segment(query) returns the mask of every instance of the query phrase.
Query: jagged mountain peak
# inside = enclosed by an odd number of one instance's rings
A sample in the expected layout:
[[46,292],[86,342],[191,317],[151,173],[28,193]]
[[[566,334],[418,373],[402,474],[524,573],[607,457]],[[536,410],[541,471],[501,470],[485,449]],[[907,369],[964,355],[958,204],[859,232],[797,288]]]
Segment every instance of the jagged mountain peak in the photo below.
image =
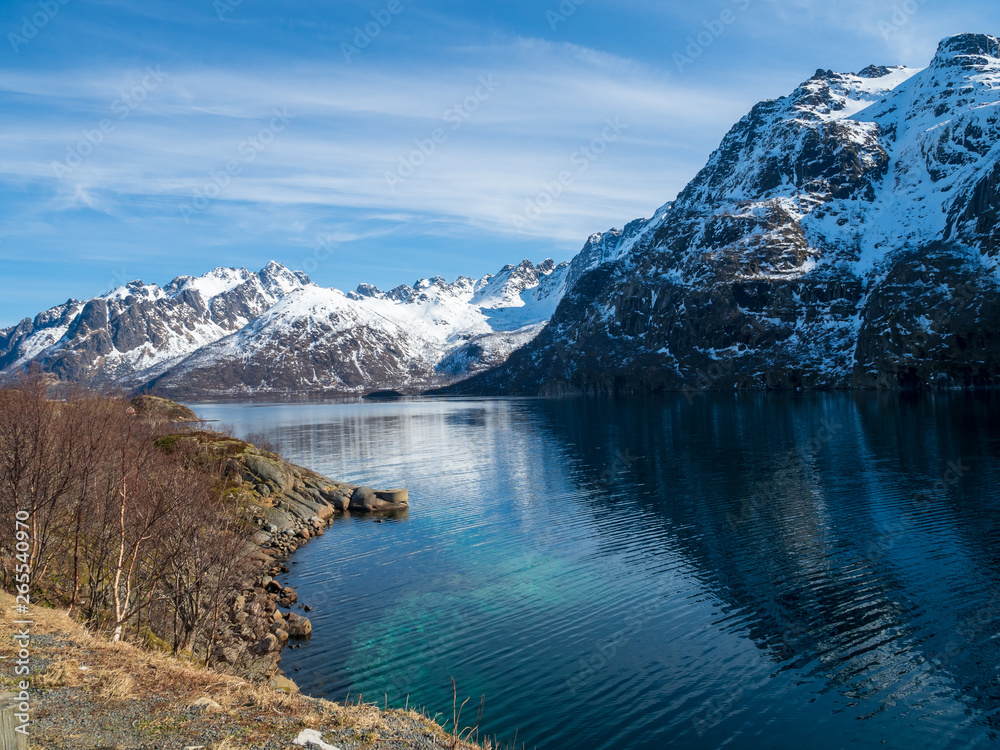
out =
[[134,280],[122,286],[108,292],[100,297],[106,300],[125,300],[139,297],[149,299],[155,299],[164,296],[164,291],[158,286],[154,284],[146,284],[140,280]]
[[0,331],[0,370],[35,361],[58,376],[70,380],[128,381],[144,373],[154,372],[204,346],[237,331],[292,292],[312,285],[307,276],[273,261],[256,273],[243,268],[216,268],[200,276],[179,276],[164,287],[135,280],[83,303],[73,300],[43,313],[15,330]]
[[272,260],[261,270],[253,272],[245,268],[219,267],[211,270],[200,276],[177,276],[162,291],[168,296],[175,296],[186,292],[197,292],[207,306],[216,298],[248,283],[257,282],[271,294],[282,295],[300,287],[312,283],[307,275],[299,271],[292,271],[280,263]]
[[360,283],[357,287],[354,293],[361,298],[367,297],[384,299],[387,295],[372,284],[364,283]]
[[484,277],[475,285],[473,302],[484,307],[491,308],[518,306],[524,304],[522,297],[526,290],[534,289],[540,285],[543,280],[552,275],[557,265],[551,259],[547,259],[537,266],[529,260],[524,260],[518,264],[507,264],[497,274]]
[[1000,38],[991,35],[974,33],[964,33],[943,39],[940,43],[931,65],[933,67],[942,67],[980,65],[985,63],[989,59],[995,60],[1000,58]]
[[489,274],[477,280],[463,275],[450,282],[442,276],[436,276],[419,279],[410,286],[400,285],[387,292],[382,291],[373,285],[364,283],[359,285],[352,294],[358,298],[388,299],[398,302],[419,303],[450,296],[489,306],[490,300],[499,304],[509,304],[526,290],[536,287],[542,277],[549,276],[560,267],[551,259],[547,259],[536,265],[531,260],[524,260],[518,264],[505,264],[497,274]]
[[307,274],[301,271],[292,271],[282,264],[272,260],[257,275],[264,283],[269,285],[273,288],[285,291],[290,291],[301,286],[307,286],[312,283]]
[[867,79],[874,79],[883,78],[889,75],[894,71],[904,67],[905,66],[891,66],[877,65],[873,64],[866,67],[854,74],[856,77]]
[[[891,68],[866,70],[867,74],[885,73],[876,77],[843,74],[822,70],[784,97],[759,103],[731,129],[700,172],[679,195],[670,213],[686,209],[700,212],[706,204],[730,206],[749,201],[773,200],[808,195],[817,204],[836,198],[864,198],[872,196],[872,187],[886,167],[887,157],[880,142],[878,125],[858,117],[920,71],[899,66]],[[659,221],[669,212],[661,212]]]
[[271,259],[261,271],[261,273],[268,274],[276,274],[289,273],[289,269],[281,263]]
[[[858,73],[842,73],[831,70],[819,69],[813,76],[802,83],[788,96],[762,102],[753,109],[762,114],[772,112],[791,118],[826,122],[848,118],[879,100],[909,78],[918,73],[920,69],[903,66],[880,66],[870,65]],[[752,109],[749,118],[755,114]]]
[[164,292],[171,296],[187,290],[197,291],[207,303],[213,297],[249,280],[254,274],[244,268],[239,269],[231,267],[218,267],[199,276],[181,276],[174,279],[164,288]]
[[524,271],[530,271],[536,268],[535,266],[530,260],[526,259],[517,264],[506,264],[501,270],[501,272],[510,272],[515,270]]
[[37,329],[49,326],[63,320],[75,310],[79,310],[82,307],[83,303],[73,298],[71,298],[64,303],[38,314],[32,322],[33,326]]

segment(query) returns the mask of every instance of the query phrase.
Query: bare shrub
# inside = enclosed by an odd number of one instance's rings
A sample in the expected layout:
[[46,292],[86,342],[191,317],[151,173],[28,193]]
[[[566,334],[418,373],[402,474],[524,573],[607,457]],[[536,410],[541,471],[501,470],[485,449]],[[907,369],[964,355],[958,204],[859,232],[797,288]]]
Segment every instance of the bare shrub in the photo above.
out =
[[[223,468],[226,456],[200,450],[198,440],[170,440],[170,423],[143,418],[124,396],[98,395],[73,385],[55,391],[46,376],[31,370],[0,394],[0,516],[13,530],[15,518],[26,519],[21,536],[0,532],[0,584],[11,590],[28,569],[32,597],[66,605],[92,629],[109,633],[115,642],[129,635],[170,637],[174,651],[201,652],[207,661],[218,629],[220,615],[243,586],[252,528]],[[216,434],[200,432],[201,436],[222,438]]]

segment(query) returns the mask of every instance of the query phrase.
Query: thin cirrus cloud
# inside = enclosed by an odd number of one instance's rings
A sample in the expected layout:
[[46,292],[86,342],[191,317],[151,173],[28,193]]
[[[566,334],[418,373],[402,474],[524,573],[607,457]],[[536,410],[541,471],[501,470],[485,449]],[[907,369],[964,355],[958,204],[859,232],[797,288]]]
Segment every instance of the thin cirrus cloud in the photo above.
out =
[[[621,134],[566,189],[566,196],[530,227],[531,234],[561,242],[581,239],[577,217],[588,216],[609,225],[648,211],[680,186],[707,152],[692,152],[686,172],[670,178],[687,132],[729,120],[743,107],[730,92],[705,92],[681,86],[630,61],[570,46],[520,39],[509,48],[493,50],[495,65],[483,64],[464,70],[414,69],[401,76],[371,69],[347,76],[342,68],[256,72],[162,69],[166,76],[123,121],[117,119],[123,94],[142,74],[92,73],[70,96],[64,83],[22,73],[3,81],[2,95],[20,97],[23,114],[0,129],[11,148],[0,169],[7,179],[36,180],[53,190],[52,208],[88,207],[113,213],[146,196],[191,202],[231,160],[242,164],[214,202],[426,212],[462,224],[511,233],[510,214],[571,165],[572,154],[600,138],[608,120],[622,125]],[[115,126],[80,164],[55,176],[87,131],[92,133],[108,117]],[[291,121],[249,160],[244,147],[273,121],[273,112],[285,112]],[[413,155],[440,130],[447,138],[431,154]],[[586,188],[591,184],[616,185],[605,194]],[[386,179],[387,174],[406,175],[397,185]],[[584,81],[579,66],[588,67]]]

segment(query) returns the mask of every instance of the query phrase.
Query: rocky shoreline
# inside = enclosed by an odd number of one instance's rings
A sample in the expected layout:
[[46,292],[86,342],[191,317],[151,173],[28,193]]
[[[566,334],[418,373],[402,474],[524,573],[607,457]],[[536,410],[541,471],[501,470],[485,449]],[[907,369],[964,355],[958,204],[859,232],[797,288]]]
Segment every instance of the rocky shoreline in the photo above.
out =
[[168,443],[194,439],[209,454],[228,456],[223,467],[233,499],[244,502],[258,530],[253,534],[247,556],[252,568],[247,571],[247,584],[231,604],[220,625],[219,637],[212,654],[216,667],[256,681],[266,681],[275,689],[296,692],[298,687],[280,672],[281,651],[295,641],[311,637],[312,625],[306,615],[311,609],[307,602],[300,602],[294,588],[282,586],[275,578],[289,571],[288,560],[298,549],[324,533],[337,518],[357,514],[376,514],[402,517],[408,512],[408,491],[401,489],[380,490],[338,481],[285,461],[278,455],[247,442],[216,433],[194,430],[167,437]]
[[[33,745],[51,750],[206,750],[318,748],[373,750],[494,747],[488,740],[479,746],[464,741],[474,729],[448,731],[424,712],[352,701],[337,703],[304,695],[279,671],[283,649],[311,636],[312,626],[294,588],[281,585],[275,577],[289,571],[289,557],[340,518],[356,514],[377,514],[398,518],[408,514],[408,493],[404,490],[378,490],[337,481],[284,460],[263,437],[249,442],[210,430],[186,407],[147,395],[128,402],[125,414],[147,418],[158,428],[142,437],[171,458],[150,454],[188,470],[167,502],[226,514],[227,526],[211,526],[211,515],[189,515],[190,523],[166,527],[162,533],[176,534],[199,527],[209,545],[220,544],[228,566],[207,568],[186,593],[201,597],[196,585],[208,591],[201,628],[180,639],[177,622],[157,613],[129,630],[130,637],[115,642],[105,637],[107,630],[87,630],[80,615],[59,598],[37,603],[30,614],[30,685],[25,688],[10,669],[0,676],[0,698],[27,690],[31,705],[29,734]],[[23,631],[12,594],[0,590],[1,663],[13,664],[15,636]],[[149,470],[147,481],[166,476]]]

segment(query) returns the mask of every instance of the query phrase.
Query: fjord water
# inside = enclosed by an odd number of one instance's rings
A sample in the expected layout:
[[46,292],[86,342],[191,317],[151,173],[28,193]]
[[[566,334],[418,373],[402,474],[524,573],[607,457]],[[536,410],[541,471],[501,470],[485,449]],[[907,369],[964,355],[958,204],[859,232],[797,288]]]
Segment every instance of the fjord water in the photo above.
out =
[[1000,400],[988,395],[903,396],[867,394],[713,395],[621,401],[561,400],[419,400],[387,403],[195,404],[200,416],[233,424],[237,434],[264,431],[280,443],[286,458],[348,482],[410,489],[411,511],[401,519],[345,518],[297,553],[287,580],[314,609],[312,641],[284,654],[283,667],[310,695],[412,706],[451,717],[453,677],[460,701],[471,695],[460,725],[473,725],[480,696],[486,696],[481,733],[531,748],[960,748],[992,746],[1000,726]]

